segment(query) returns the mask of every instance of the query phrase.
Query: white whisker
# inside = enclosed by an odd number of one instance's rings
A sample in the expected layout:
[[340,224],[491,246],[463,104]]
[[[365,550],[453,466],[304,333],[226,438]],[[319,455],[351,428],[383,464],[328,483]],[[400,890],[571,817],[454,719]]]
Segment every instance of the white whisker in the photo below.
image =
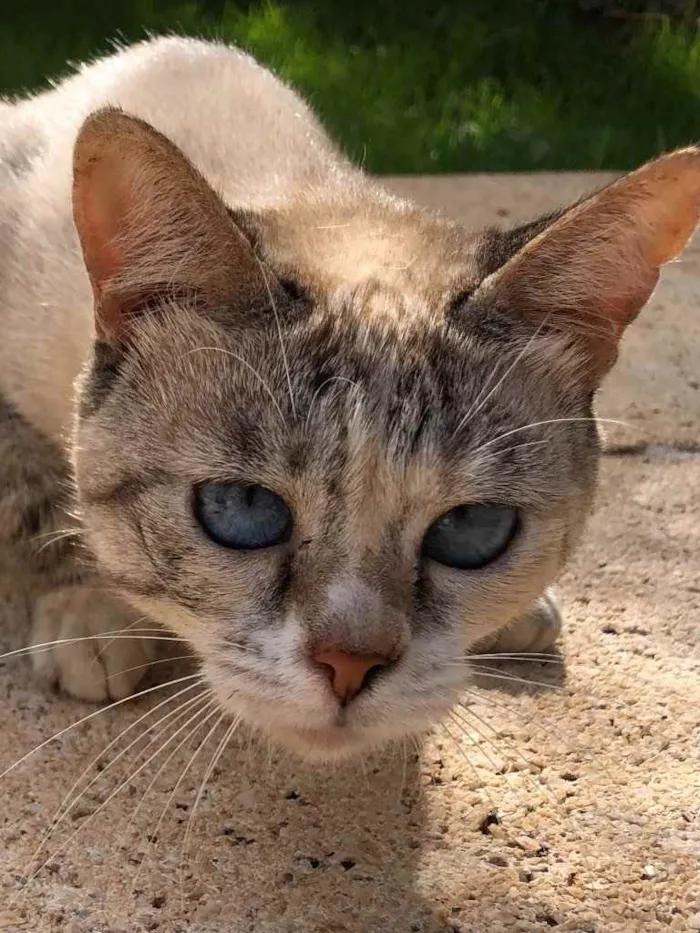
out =
[[[520,776],[524,778],[527,785],[540,797],[546,799],[553,805],[559,805],[556,797],[548,787],[542,785],[530,775],[529,769],[535,767],[515,748],[509,743],[503,741],[503,737],[495,729],[482,719],[477,717],[480,723],[492,732],[505,746],[507,751],[513,752],[524,763],[526,767],[519,770]],[[466,727],[475,731],[479,737],[477,745],[481,752],[490,762],[496,772],[504,777],[511,791],[512,785],[510,779],[511,773],[506,764],[499,766],[498,762],[494,761],[483,746],[482,742],[491,747],[498,755],[502,754],[501,750],[493,740],[487,736],[476,726],[467,719],[460,715],[457,710],[453,710],[453,719],[456,725],[462,724]]]
[[453,710],[454,715],[467,726],[474,729],[483,741],[488,743],[496,752],[501,753],[495,742],[486,736],[467,719],[466,715],[474,717],[483,727],[491,732],[504,745],[505,749],[519,759],[526,767],[523,773],[528,783],[535,789],[538,794],[549,798],[554,804],[557,800],[550,790],[533,779],[529,773],[529,768],[539,772],[538,768],[518,749],[511,743],[504,739],[498,730],[472,710],[462,705]]
[[[213,725],[199,744],[183,769],[168,798],[154,829],[150,834],[151,839],[157,839],[160,828],[180,786],[199,754],[219,727],[226,714],[221,712]],[[131,885],[131,891],[135,887],[142,868],[146,861],[145,857],[138,868]],[[207,723],[219,710],[218,705],[209,713],[203,722],[199,723],[198,728]],[[182,747],[192,737],[191,732],[178,748]]]
[[[179,743],[175,747],[164,760],[150,781],[143,794],[139,802],[135,808],[121,837],[120,849],[124,845],[128,835],[151,791],[156,784],[161,775],[178,752],[195,733],[191,732]],[[210,697],[208,701],[201,710],[212,710],[211,715],[215,713],[217,709],[211,709],[218,706],[217,700],[211,698],[211,692],[210,690],[204,695]],[[162,747],[167,747],[168,742]],[[210,715],[205,722],[211,717]]]
[[[140,625],[149,621],[146,616],[140,616],[131,623],[124,629],[114,631],[114,636],[122,634],[137,634],[134,630]],[[112,643],[113,639],[109,639],[104,646],[101,647],[96,656],[100,658],[105,650],[107,650]],[[155,627],[152,629],[146,629],[148,630],[157,631]],[[170,634],[168,633],[164,633],[161,629],[160,634]]]
[[194,656],[191,654],[186,655],[158,658],[114,672],[113,676],[117,676],[138,670],[149,669],[157,665],[170,663],[179,661],[192,660]]
[[[105,639],[111,640],[128,639],[146,639],[154,641],[167,641],[187,643],[186,639],[167,634],[163,635],[161,629],[156,629],[127,633],[126,629],[116,634],[111,632],[100,633],[92,635],[60,639],[33,645],[28,645],[21,648],[12,650],[0,655],[0,662],[18,656],[37,653],[41,653],[51,650],[54,646],[73,644],[88,641],[95,641]],[[150,635],[150,631],[156,631],[162,634]]]
[[562,690],[560,685],[522,678],[515,675],[507,675],[500,672],[498,668],[491,667],[491,666],[484,665],[474,668],[475,672],[491,678],[520,683],[532,687],[539,687],[554,690]]
[[204,775],[194,802],[190,810],[181,849],[180,870],[180,882],[182,887],[184,880],[184,875],[189,839],[192,831],[194,818],[205,791],[207,785],[220,759],[227,747],[240,722],[240,717],[236,717],[231,724],[229,728],[225,733],[214,752]]
[[543,653],[539,654],[536,653],[530,654],[526,652],[505,653],[500,653],[465,655],[462,660],[466,662],[491,660],[494,661],[505,661],[510,662],[517,661],[535,663],[564,665],[563,659],[556,655]]
[[36,551],[37,555],[46,548],[61,540],[72,537],[79,537],[84,531],[79,528],[71,528],[69,529],[63,529],[37,534],[31,537],[30,542],[37,542],[41,540],[46,539],[42,545]]
[[193,674],[169,681],[163,684],[156,685],[115,701],[84,716],[75,722],[59,731],[35,747],[24,755],[10,766],[0,773],[1,780],[38,752],[72,730],[100,715],[116,708],[128,702],[132,702],[138,698],[174,685],[201,678],[201,674]]
[[239,355],[227,349],[216,347],[204,346],[188,351],[188,355],[193,353],[206,351],[222,353],[235,359],[243,365],[255,376],[266,391],[272,402],[278,414],[283,425],[286,425],[284,415],[280,406],[276,399],[272,390],[267,382],[259,372],[249,362]]
[[488,387],[490,380],[487,380],[485,390],[488,390],[486,395],[480,394],[467,412],[460,421],[452,434],[452,438],[479,412],[500,387],[508,376],[521,360],[538,337],[548,321],[551,315],[546,315],[516,357],[495,385],[489,391]]
[[357,382],[341,376],[332,376],[327,379],[317,388],[312,397],[307,414],[304,431],[308,432],[309,425],[311,416],[316,399],[318,395],[327,384],[334,381],[341,381],[347,383],[358,390],[360,388]]
[[[199,683],[190,685],[167,699],[162,701],[123,730],[84,769],[64,798],[52,819],[30,861],[33,863],[50,838],[91,788],[106,775],[109,770],[152,731],[174,717],[176,723],[194,705],[206,695],[204,691],[176,706],[141,733],[113,758],[102,771],[98,772],[80,792],[76,794],[77,789],[85,777],[99,762],[109,750],[134,728],[160,708],[186,692],[202,685]],[[150,739],[147,747],[157,740],[174,723],[170,721],[167,726]]]
[[81,534],[83,530],[79,528],[66,528],[62,529],[54,529],[50,531],[38,533],[31,536],[30,541],[38,541],[47,538],[53,537],[54,535],[75,534]]
[[[199,709],[174,734],[141,765],[123,781],[117,787],[93,813],[89,815],[73,833],[39,866],[28,880],[30,882],[36,878],[39,873],[51,859],[67,848],[84,829],[88,825],[94,821],[97,817],[122,790],[126,787],[145,769],[180,732],[187,728],[190,723],[202,715],[203,710]],[[201,722],[195,725],[195,729],[204,724]],[[215,709],[210,715],[215,715]]]
[[[483,747],[482,743],[491,745],[494,750],[500,754],[500,751],[472,724],[458,720],[454,709],[447,714],[453,722],[472,743],[475,748],[483,755],[492,767],[495,773],[499,773],[504,771],[503,763],[494,759],[486,748]],[[472,736],[466,731],[466,727],[474,730],[479,737],[479,740],[474,740]]]
[[565,417],[561,418],[548,419],[523,425],[501,434],[487,441],[478,448],[476,453],[480,453],[485,449],[508,437],[523,431],[537,427],[565,423],[588,422],[613,424],[630,428],[635,428],[628,423],[620,420],[595,417]]
[[264,265],[259,259],[255,253],[254,255],[257,263],[260,269],[270,301],[276,324],[282,357],[288,385],[290,401],[293,415],[296,421],[297,414],[294,400],[290,369],[284,344],[283,335],[279,316]]
[[471,689],[467,688],[464,692],[466,693],[480,704],[485,705],[493,706],[504,711],[516,716],[522,716],[522,714],[511,706],[501,701],[497,701],[492,696],[490,691],[488,697],[486,697],[481,693],[477,692],[477,689]]
[[[444,720],[440,725],[445,733],[446,733],[465,761],[467,765],[473,774],[479,786],[483,789],[492,809],[497,810],[496,805],[488,790],[483,784],[483,782],[471,760],[469,758],[460,741],[454,737],[448,728]],[[473,747],[478,747],[476,743],[470,739]]]

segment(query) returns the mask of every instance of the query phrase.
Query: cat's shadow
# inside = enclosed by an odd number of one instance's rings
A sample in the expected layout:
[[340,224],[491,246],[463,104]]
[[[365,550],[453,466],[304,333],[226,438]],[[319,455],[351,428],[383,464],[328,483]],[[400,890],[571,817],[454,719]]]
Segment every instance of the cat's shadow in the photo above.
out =
[[472,663],[472,683],[482,691],[499,691],[514,696],[537,693],[555,692],[565,687],[567,676],[565,657],[556,645],[546,652],[547,657],[543,659],[529,658],[525,657],[517,660],[493,659],[483,663],[477,662]]
[[[196,933],[376,933],[387,930],[409,933],[448,933],[480,927],[459,925],[460,910],[479,916],[481,902],[490,896],[476,872],[474,844],[452,847],[442,835],[450,819],[480,819],[478,807],[451,818],[444,801],[459,790],[444,787],[436,777],[433,749],[426,755],[410,742],[334,768],[307,765],[251,739],[240,731],[211,774],[190,825],[190,819],[216,740],[179,786],[175,786],[193,750],[188,746],[168,763],[141,810],[134,842],[120,843],[134,807],[150,783],[160,761],[133,781],[133,794],[115,798],[62,857],[75,882],[75,903],[69,909],[81,911],[85,903],[100,904],[106,918],[122,930],[125,916],[135,915],[146,929],[176,929]],[[57,786],[61,796],[109,737],[122,731],[125,721],[134,721],[153,704],[147,698],[108,713],[105,725],[96,732],[81,730],[63,751],[64,772],[54,769],[53,781],[42,789],[42,770],[31,773],[32,798],[50,800]],[[30,699],[35,689],[27,683],[25,662],[17,661],[2,672],[14,694],[33,707],[38,701],[58,724],[85,716],[85,705],[59,696]],[[493,666],[515,676],[562,684],[564,673],[561,666],[498,664]],[[495,677],[479,678],[483,691],[545,689]],[[164,811],[166,815],[133,884],[146,837]],[[160,665],[158,679],[187,674],[187,664]],[[92,859],[98,849],[105,864],[98,879]],[[451,873],[453,894],[441,888],[443,870]],[[488,844],[476,823],[468,835]],[[21,795],[24,779],[17,774],[13,794]],[[46,875],[46,897],[59,880]],[[39,815],[30,836],[44,826]]]
[[[440,804],[433,808],[431,794],[438,793],[433,758],[411,742],[373,754],[361,761],[330,767],[303,764],[287,755],[241,736],[223,756],[199,805],[191,846],[190,883],[210,890],[207,901],[187,915],[192,922],[206,922],[201,931],[257,930],[274,933],[303,929],[304,933],[371,933],[386,929],[420,933],[466,929],[449,918],[459,903],[437,911],[440,895],[434,888],[434,869],[427,868],[433,848],[444,844],[440,838]],[[560,655],[557,663],[496,662],[492,673],[477,677],[481,694],[496,690],[513,695],[557,689],[565,683],[565,669]],[[464,851],[464,875],[458,886],[474,910],[484,893],[476,880],[470,880],[469,851]],[[166,847],[177,847],[180,828],[174,822],[167,831]],[[445,852],[445,857],[456,866],[462,855]],[[477,808],[473,809],[474,833],[479,833]],[[230,923],[233,904],[237,915],[235,924]]]

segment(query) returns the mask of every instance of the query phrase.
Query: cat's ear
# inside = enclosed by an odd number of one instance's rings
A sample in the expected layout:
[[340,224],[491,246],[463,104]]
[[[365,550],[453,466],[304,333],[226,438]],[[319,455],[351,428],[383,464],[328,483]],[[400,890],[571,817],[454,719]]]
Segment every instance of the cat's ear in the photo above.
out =
[[700,218],[700,146],[674,152],[649,163],[563,213],[514,254],[502,267],[486,278],[470,301],[526,317],[545,327],[569,333],[585,348],[592,384],[597,384],[616,360],[618,343],[626,326],[632,322],[651,295],[657,283],[662,265],[678,256],[694,232]]
[[93,113],[81,127],[74,149],[73,214],[94,293],[98,340],[119,344],[127,337],[134,316],[171,296],[185,294],[199,305],[218,306],[234,303],[241,306],[259,302],[266,289],[262,271],[249,243],[233,222],[222,200],[175,145],[147,124],[114,108]]

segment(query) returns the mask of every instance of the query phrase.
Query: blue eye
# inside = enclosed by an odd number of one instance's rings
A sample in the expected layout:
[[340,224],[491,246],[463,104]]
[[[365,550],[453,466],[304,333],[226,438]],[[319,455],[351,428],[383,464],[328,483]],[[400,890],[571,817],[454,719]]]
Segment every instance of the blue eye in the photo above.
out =
[[466,570],[478,569],[487,565],[503,554],[516,534],[518,527],[518,512],[510,506],[476,504],[457,506],[436,520],[429,528],[424,538],[422,548],[423,556],[449,567]]
[[292,522],[291,512],[282,499],[275,493],[261,486],[240,486],[217,482],[205,482],[196,487],[194,509],[196,518],[209,537],[221,546],[238,550],[250,550],[268,548],[288,541],[291,534]]

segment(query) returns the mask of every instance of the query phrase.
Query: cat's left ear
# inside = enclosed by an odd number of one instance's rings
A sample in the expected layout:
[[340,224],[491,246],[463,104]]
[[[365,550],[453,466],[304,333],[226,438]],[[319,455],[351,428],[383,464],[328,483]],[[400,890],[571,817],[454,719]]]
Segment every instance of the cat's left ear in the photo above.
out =
[[700,146],[674,152],[651,162],[563,213],[480,285],[469,302],[528,318],[544,327],[571,334],[587,354],[591,384],[595,386],[616,361],[619,340],[626,326],[631,323],[650,297],[658,281],[661,266],[680,254],[700,220]]
[[265,300],[267,289],[263,271],[247,239],[234,224],[223,201],[177,147],[148,124],[117,109],[107,109],[91,114],[81,128],[74,147],[73,214],[95,298],[97,339],[117,346],[129,338],[141,313],[167,300],[168,296],[185,294],[200,307],[249,307]]

